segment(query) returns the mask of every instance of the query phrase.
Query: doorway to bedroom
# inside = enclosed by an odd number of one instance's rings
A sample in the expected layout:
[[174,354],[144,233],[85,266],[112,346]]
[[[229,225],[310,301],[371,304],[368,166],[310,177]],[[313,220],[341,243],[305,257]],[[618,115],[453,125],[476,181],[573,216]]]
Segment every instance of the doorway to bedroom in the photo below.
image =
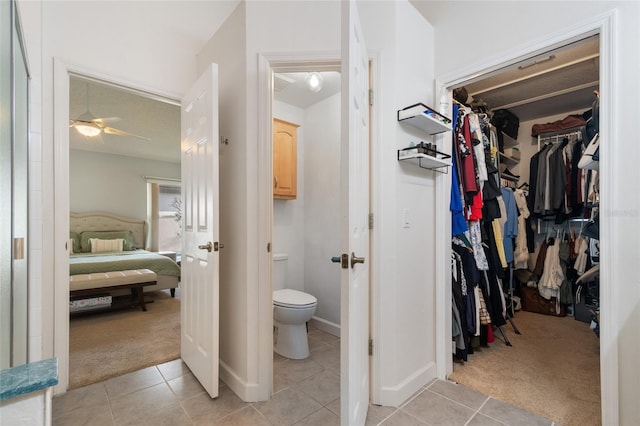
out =
[[[71,268],[79,267],[74,262],[91,257],[107,262],[102,257],[115,258],[147,255],[164,258],[160,262],[172,262],[175,268],[168,272],[158,272],[158,285],[145,287],[144,298],[147,305],[146,312],[137,307],[99,312],[87,310],[93,305],[112,307],[123,300],[130,305],[128,291],[85,296],[85,301],[70,304],[69,340],[69,390],[176,359],[180,357],[180,292],[178,286],[181,245],[180,142],[180,108],[177,102],[77,74],[69,74],[69,207],[71,214],[70,231],[77,232],[77,243],[72,243]],[[108,253],[93,253],[88,238],[81,238],[82,231],[98,233],[105,231],[129,233],[139,223],[142,229],[140,238],[128,247],[125,235],[123,246]],[[114,270],[132,267],[109,267]]]

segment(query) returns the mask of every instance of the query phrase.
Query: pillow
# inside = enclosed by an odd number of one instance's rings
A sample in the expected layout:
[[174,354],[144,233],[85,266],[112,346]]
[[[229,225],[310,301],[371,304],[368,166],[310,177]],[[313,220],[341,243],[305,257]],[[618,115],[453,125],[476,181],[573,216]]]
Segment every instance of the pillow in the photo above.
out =
[[123,247],[124,240],[123,238],[111,239],[107,239],[107,240],[95,238],[90,238],[89,240],[91,247],[91,253],[117,252],[122,251]]
[[135,246],[132,231],[85,231],[80,234],[80,242],[81,252],[91,252],[91,246],[89,240],[90,238],[94,238],[107,240],[112,239],[122,238],[124,241],[122,250],[126,251],[135,250]]
[[76,232],[70,231],[69,236],[69,252],[70,254],[77,253],[81,252],[80,235]]

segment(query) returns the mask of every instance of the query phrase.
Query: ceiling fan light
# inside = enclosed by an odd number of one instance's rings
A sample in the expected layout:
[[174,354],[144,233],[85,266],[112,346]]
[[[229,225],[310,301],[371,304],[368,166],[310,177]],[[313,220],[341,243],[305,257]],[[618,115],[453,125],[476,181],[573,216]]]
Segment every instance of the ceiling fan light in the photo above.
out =
[[74,126],[79,133],[87,137],[93,137],[98,136],[101,132],[100,128],[94,125],[86,123],[82,123],[78,124],[74,124],[76,125]]
[[323,79],[322,75],[317,72],[310,72],[305,78],[305,82],[309,91],[316,93],[315,92],[321,91],[323,83]]

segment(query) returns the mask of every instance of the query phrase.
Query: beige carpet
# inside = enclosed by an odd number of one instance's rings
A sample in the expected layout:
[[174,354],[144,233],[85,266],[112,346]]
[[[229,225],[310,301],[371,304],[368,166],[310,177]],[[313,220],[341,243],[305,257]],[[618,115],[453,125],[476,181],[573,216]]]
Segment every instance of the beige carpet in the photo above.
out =
[[70,319],[70,367],[69,388],[76,388],[165,362],[180,358],[180,324],[179,299],[170,297],[169,293],[164,291],[146,293],[146,301],[152,299],[153,303],[147,304],[147,312],[137,309],[128,309],[105,313],[87,315]]
[[450,379],[491,396],[547,418],[562,426],[588,426],[601,424],[600,402],[599,340],[586,324],[571,317],[560,318],[522,311],[516,313],[514,320],[522,335],[516,335],[509,324],[503,327],[513,346],[508,348],[496,335],[496,341],[488,347],[477,350],[464,365],[454,362],[454,371]]

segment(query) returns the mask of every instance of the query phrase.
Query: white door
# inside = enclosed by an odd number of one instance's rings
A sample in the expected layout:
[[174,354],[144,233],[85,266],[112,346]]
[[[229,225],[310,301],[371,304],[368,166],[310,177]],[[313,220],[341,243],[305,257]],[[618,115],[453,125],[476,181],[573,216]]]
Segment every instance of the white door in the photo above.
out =
[[212,398],[218,397],[219,335],[219,229],[218,126],[218,67],[213,63],[197,81],[182,101],[182,140],[181,144],[182,162],[183,231],[181,263],[181,357]]
[[[369,363],[368,350],[369,328],[369,231],[368,226],[369,204],[369,77],[368,54],[361,31],[355,1],[343,2],[342,17],[342,69],[343,83],[342,98],[343,118],[348,112],[348,120],[342,119],[341,186],[341,197],[343,221],[342,234],[343,257],[348,256],[348,265],[343,260],[341,308],[341,423],[347,425],[364,425],[369,403]],[[354,263],[360,259],[365,263]]]

